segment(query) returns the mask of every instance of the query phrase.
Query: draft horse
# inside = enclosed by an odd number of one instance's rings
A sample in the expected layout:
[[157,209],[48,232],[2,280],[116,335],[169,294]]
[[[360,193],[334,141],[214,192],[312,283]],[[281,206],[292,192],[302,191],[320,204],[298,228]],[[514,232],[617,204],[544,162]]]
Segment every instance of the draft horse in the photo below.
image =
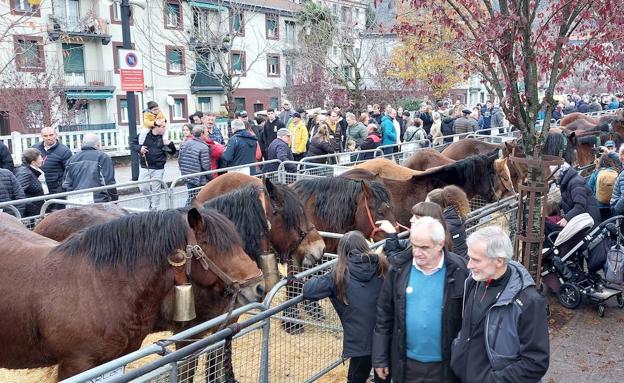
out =
[[0,221],[0,235],[6,242],[2,257],[4,267],[0,271],[0,283],[4,283],[0,309],[0,367],[13,369],[45,367],[58,364],[58,380],[64,379],[138,349],[146,336],[153,331],[172,326],[162,314],[161,306],[176,284],[189,282],[203,294],[211,296],[213,305],[198,306],[198,320],[216,310],[224,310],[232,300],[226,292],[239,285],[235,298],[241,304],[258,300],[263,292],[262,274],[246,254],[232,224],[215,211],[193,210],[150,212],[127,216],[89,227],[71,236],[61,244],[18,226],[3,217]]
[[124,209],[115,205],[95,204],[85,206],[68,208],[55,211],[49,214],[34,227],[33,232],[43,236],[60,242],[64,240],[74,233],[84,228],[95,224],[108,222],[114,219],[128,215],[128,212]]

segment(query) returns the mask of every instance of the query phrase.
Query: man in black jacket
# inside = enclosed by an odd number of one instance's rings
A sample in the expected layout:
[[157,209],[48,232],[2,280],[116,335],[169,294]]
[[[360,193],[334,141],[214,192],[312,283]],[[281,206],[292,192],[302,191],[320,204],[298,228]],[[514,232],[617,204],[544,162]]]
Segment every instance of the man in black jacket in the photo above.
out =
[[268,109],[267,112],[267,120],[266,120],[261,134],[259,138],[259,142],[262,153],[265,161],[268,160],[268,153],[267,153],[269,145],[277,138],[277,131],[285,127],[284,123],[276,116],[274,109]]
[[[85,189],[115,184],[115,174],[113,162],[110,156],[100,150],[100,137],[94,134],[88,133],[83,136],[81,151],[75,154],[68,160],[63,184],[63,188],[69,191]],[[106,202],[118,200],[117,188],[115,188],[93,193],[93,198],[94,202]]]
[[467,238],[469,260],[468,267],[472,274],[466,281],[461,332],[453,342],[451,366],[457,377],[464,383],[480,383],[499,382],[532,383],[538,382],[546,373],[549,363],[549,335],[545,299],[536,291],[534,281],[524,267],[517,262],[511,261],[513,249],[509,236],[496,226],[490,226],[478,230]]
[[143,145],[138,144],[138,135],[131,142],[131,149],[139,153],[141,166],[139,176],[139,181],[156,180],[160,182],[148,182],[142,183],[139,187],[142,193],[147,196],[150,209],[158,209],[159,204],[161,197],[159,196],[153,198],[149,195],[157,193],[161,190],[161,182],[164,177],[164,169],[167,159],[167,153],[174,155],[176,151],[175,145],[171,141],[163,139],[163,135],[166,129],[166,124],[160,126],[156,126],[147,134]]
[[397,238],[395,228],[387,221],[378,222],[380,229],[389,234],[384,250],[392,266],[387,275],[377,302],[377,321],[373,337],[372,362],[376,372],[380,377],[385,378],[390,374],[394,383],[426,382],[455,382],[456,379],[450,369],[451,344],[461,325],[463,284],[467,274],[465,262],[458,255],[445,251],[444,246],[446,236],[442,223],[430,217],[422,217],[414,222],[410,231],[410,246],[404,248]]
[[46,183],[48,187],[50,194],[59,193],[63,192],[62,184],[67,162],[72,155],[70,149],[62,143],[58,141],[56,130],[52,127],[44,127],[41,132],[43,140],[32,147],[38,149],[42,156],[44,161],[41,168],[45,175]]

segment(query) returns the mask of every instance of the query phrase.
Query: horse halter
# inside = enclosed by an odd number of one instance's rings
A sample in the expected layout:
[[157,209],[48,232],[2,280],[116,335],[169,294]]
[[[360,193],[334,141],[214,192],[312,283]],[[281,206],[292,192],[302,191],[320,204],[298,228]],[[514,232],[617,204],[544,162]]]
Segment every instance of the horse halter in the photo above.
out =
[[169,256],[168,259],[169,264],[174,267],[180,267],[185,266],[185,275],[190,278],[193,257],[194,258],[199,261],[203,269],[207,271],[210,270],[224,283],[228,292],[235,294],[242,288],[244,288],[252,284],[262,281],[263,277],[261,270],[254,276],[241,281],[233,279],[228,275],[213,261],[209,258],[198,244],[194,244],[192,245],[187,245],[185,251],[179,249],[175,251],[180,255],[183,256],[183,260],[179,262],[175,262]]

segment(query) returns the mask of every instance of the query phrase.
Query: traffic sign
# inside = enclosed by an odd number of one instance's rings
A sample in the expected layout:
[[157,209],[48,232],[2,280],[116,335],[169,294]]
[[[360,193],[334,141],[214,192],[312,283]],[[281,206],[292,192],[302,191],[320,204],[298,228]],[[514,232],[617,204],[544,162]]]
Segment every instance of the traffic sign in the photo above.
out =
[[124,49],[118,49],[118,60],[119,60],[118,64],[120,69],[141,70],[143,69],[143,61],[141,52],[136,50]]
[[123,91],[144,91],[144,84],[143,61],[141,52],[135,50],[125,49],[119,49],[119,65],[121,77],[121,87]]

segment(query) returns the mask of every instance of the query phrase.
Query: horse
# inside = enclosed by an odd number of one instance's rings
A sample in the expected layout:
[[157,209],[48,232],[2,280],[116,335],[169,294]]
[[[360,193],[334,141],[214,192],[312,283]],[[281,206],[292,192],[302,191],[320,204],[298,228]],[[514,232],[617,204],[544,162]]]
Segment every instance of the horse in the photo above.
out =
[[416,171],[424,171],[428,169],[440,166],[451,164],[457,161],[448,157],[447,157],[436,150],[431,148],[425,148],[417,151],[408,158],[403,164],[403,166]]
[[408,226],[411,215],[411,208],[417,203],[425,200],[429,191],[449,185],[456,185],[463,189],[469,198],[479,195],[489,202],[494,202],[502,197],[501,193],[497,192],[499,181],[495,167],[495,161],[499,155],[496,150],[487,155],[475,156],[448,165],[430,169],[417,175],[412,176],[410,180],[396,180],[383,178],[363,169],[352,169],[342,174],[341,177],[358,180],[380,180],[390,193],[394,214],[397,220],[401,225]]
[[594,130],[590,131],[576,132],[577,150],[577,164],[582,167],[593,163],[597,155],[599,155],[599,146],[605,145],[608,140],[613,140],[618,148],[624,141],[624,134],[622,133],[611,131],[611,132],[600,129],[602,130]]
[[599,121],[596,119],[583,113],[578,112],[574,112],[564,116],[559,122],[559,125],[569,128],[571,124],[577,121],[583,121],[589,124],[594,125],[598,124]]
[[52,212],[37,224],[33,230],[33,232],[54,240],[61,242],[71,235],[71,234],[94,224],[107,222],[124,216],[128,214],[126,210],[115,205],[94,204],[80,207],[68,208]]
[[514,141],[506,141],[500,144],[495,144],[472,138],[465,138],[452,143],[443,150],[441,154],[448,158],[455,160],[462,160],[472,155],[476,155],[489,153],[496,149],[497,150],[501,150],[501,157],[508,157],[512,152],[516,145]]
[[[308,217],[300,199],[287,185],[272,182],[268,179],[261,180],[256,177],[234,172],[225,174],[203,186],[195,198],[193,203],[203,203],[211,199],[248,185],[255,185],[261,192],[258,196],[265,212],[266,218],[269,222],[269,237],[270,243],[285,263],[291,260],[295,266],[311,267],[322,258],[325,248],[325,243]],[[244,210],[238,209],[226,215],[235,222],[240,222],[241,218],[246,214]],[[239,214],[242,216],[234,219],[234,214]]]
[[[381,220],[388,220],[393,223],[396,221],[392,212],[390,194],[382,183],[374,181],[355,181],[341,177],[301,178],[291,186],[301,199],[308,215],[319,230],[337,233],[345,233],[352,230],[357,230],[363,233],[365,237],[377,241],[384,239],[385,235],[379,230],[375,222]],[[329,252],[335,252],[337,248],[337,241],[329,238],[326,242],[326,247]]]
[[[14,369],[45,367],[58,364],[57,378],[61,380],[138,349],[148,333],[172,325],[161,310],[162,304],[173,291],[174,285],[189,282],[194,286],[195,293],[211,297],[212,305],[197,306],[197,320],[222,312],[235,300],[240,304],[257,301],[263,293],[262,273],[243,251],[241,241],[231,223],[215,211],[189,209],[149,212],[127,216],[86,228],[60,243],[32,232],[6,219],[0,220],[0,235],[6,242],[3,251],[3,267],[0,273],[0,281],[5,284],[0,302],[0,367]],[[233,288],[239,291],[230,298],[226,292]]]

